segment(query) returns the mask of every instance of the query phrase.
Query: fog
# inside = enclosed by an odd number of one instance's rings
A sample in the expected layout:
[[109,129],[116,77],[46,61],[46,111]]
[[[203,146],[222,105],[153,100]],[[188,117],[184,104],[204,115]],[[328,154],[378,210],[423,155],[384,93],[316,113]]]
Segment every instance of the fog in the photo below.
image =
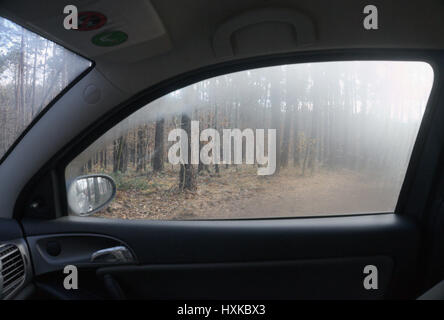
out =
[[[96,172],[112,174],[118,181],[118,186],[123,192],[116,205],[124,205],[117,212],[118,217],[183,218],[183,214],[206,218],[227,218],[228,211],[233,218],[379,212],[389,212],[394,210],[433,83],[433,70],[427,63],[418,62],[369,61],[350,61],[297,64],[263,68],[229,74],[205,80],[171,93],[148,104],[110,130],[77,157],[66,169],[67,183],[77,175]],[[196,178],[191,170],[187,175],[191,186],[199,185],[199,196],[192,200],[181,202],[179,196],[169,190],[179,181],[179,189],[183,190],[181,166],[169,164],[167,154],[172,142],[167,141],[168,133],[174,128],[182,128],[189,134],[189,122],[199,120],[199,129],[215,128],[221,135],[224,129],[276,129],[276,167],[271,180],[257,179],[257,163],[241,166],[235,164],[219,166],[199,163]],[[154,191],[148,191],[140,187],[147,181],[154,184]],[[218,205],[207,208],[201,204],[204,199],[208,204],[217,201]],[[126,203],[131,199],[138,199],[130,210]],[[210,175],[211,179],[199,178],[204,173]],[[139,190],[153,195],[138,194]],[[232,193],[241,197],[233,200]],[[141,205],[148,200],[149,206]],[[242,157],[246,159],[245,150]]]
[[[276,128],[280,133],[278,150],[287,147],[281,144],[297,139],[302,141],[292,143],[296,148],[310,145],[316,149],[316,159],[318,163],[332,167],[348,167],[361,170],[376,170],[397,181],[403,177],[419,127],[433,81],[433,71],[427,63],[417,62],[366,61],[297,64],[256,69],[215,77],[181,89],[154,101],[139,110],[110,130],[84,152],[76,161],[83,164],[96,152],[111,144],[117,139],[142,126],[154,123],[159,118],[166,119],[169,128],[180,127],[180,116],[185,113],[195,120],[200,120],[202,127],[227,128]],[[288,127],[293,127],[290,138]]]

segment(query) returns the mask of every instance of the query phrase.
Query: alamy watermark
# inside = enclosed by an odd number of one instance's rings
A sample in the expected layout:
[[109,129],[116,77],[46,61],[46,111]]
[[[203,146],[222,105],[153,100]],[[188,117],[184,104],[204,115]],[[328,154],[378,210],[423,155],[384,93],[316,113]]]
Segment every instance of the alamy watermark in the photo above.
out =
[[[72,29],[77,30],[79,22],[78,13],[78,8],[74,5],[70,4],[65,6],[62,12],[66,15],[63,22],[64,29],[70,30]],[[366,5],[363,9],[363,13],[367,15],[364,18],[363,23],[364,29],[369,30],[378,30],[378,8],[374,5]]]
[[74,265],[66,265],[64,268],[63,273],[68,275],[64,278],[63,285],[66,290],[77,290],[78,288],[78,271],[76,266]]
[[[267,155],[265,155],[265,129],[252,129],[248,128],[243,130],[237,129],[222,129],[222,151],[221,148],[221,138],[219,132],[215,129],[211,128],[205,129],[200,132],[199,125],[199,121],[191,121],[191,137],[189,140],[188,133],[183,129],[179,128],[171,130],[168,135],[168,141],[172,141],[176,142],[169,148],[168,155],[168,159],[171,164],[197,164],[201,163],[206,165],[213,164],[242,164],[244,158],[246,164],[256,164],[260,165],[257,171],[257,175],[272,175],[276,169],[276,129],[267,129]],[[200,148],[200,142],[208,142]],[[242,142],[245,138],[245,144]],[[189,149],[191,153],[189,156]]]
[[366,265],[364,268],[363,273],[366,274],[363,281],[363,285],[366,290],[377,290],[378,288],[378,270],[376,266],[374,265]]

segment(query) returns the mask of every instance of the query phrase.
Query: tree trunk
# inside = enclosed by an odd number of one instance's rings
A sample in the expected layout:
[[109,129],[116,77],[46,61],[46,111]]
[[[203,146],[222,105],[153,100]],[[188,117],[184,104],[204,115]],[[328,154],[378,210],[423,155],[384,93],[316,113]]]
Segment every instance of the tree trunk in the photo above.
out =
[[155,136],[155,143],[153,161],[153,171],[156,172],[160,172],[163,170],[164,166],[164,124],[165,120],[162,118],[163,119],[159,119],[156,121]]
[[274,175],[279,175],[281,162],[280,157],[281,128],[281,107],[280,103],[281,95],[279,81],[280,83],[280,73],[275,69],[272,79],[271,83],[271,87],[270,98],[272,106],[271,110],[272,114],[272,128],[276,130],[276,169]]
[[145,128],[141,127],[137,130],[137,144],[136,159],[137,157],[136,164],[136,172],[139,172],[145,170],[145,166],[146,146],[146,132]]
[[189,116],[185,114],[182,114],[181,124],[181,128],[185,130],[187,134],[188,138],[188,164],[180,164],[179,185],[180,190],[195,190],[197,186],[196,183],[196,175],[194,166],[190,163],[191,161],[191,120]]
[[122,136],[114,142],[113,159],[113,172],[118,172],[125,173],[127,168],[127,162],[128,154],[126,138]]
[[281,167],[285,168],[286,167],[288,166],[289,152],[290,138],[291,122],[292,118],[290,114],[290,107],[288,106],[286,111],[284,128],[282,145],[281,150],[281,158],[280,156]]
[[293,113],[292,117],[294,122],[293,129],[293,165],[294,167],[298,166],[299,168],[300,164],[300,147],[299,126],[298,124],[299,118],[298,112],[299,113],[297,105],[295,106],[294,106],[292,111]]

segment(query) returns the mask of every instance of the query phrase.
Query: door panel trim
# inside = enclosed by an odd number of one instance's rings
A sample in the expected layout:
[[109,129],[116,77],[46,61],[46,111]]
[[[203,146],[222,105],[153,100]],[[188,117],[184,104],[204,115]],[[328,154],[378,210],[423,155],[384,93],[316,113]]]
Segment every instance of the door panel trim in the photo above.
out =
[[[111,275],[121,288],[126,298],[133,299],[199,299],[222,299],[226,300],[241,299],[381,299],[385,296],[392,276],[393,266],[393,260],[385,256],[321,259],[289,261],[280,261],[233,263],[181,264],[105,267],[96,271],[99,276]],[[370,264],[376,266],[378,271],[378,290],[368,290],[364,288],[363,281],[366,275],[362,273],[365,266]]]
[[81,233],[103,234],[115,237],[126,243],[133,250],[141,265],[251,262],[282,261],[379,256],[389,256],[394,262],[393,278],[388,289],[388,297],[405,298],[412,298],[416,296],[417,262],[420,237],[418,226],[407,217],[394,214],[366,215],[284,219],[168,221],[130,220],[117,220],[87,217],[76,217],[70,216],[52,220],[23,219],[22,224],[27,237],[46,234]]

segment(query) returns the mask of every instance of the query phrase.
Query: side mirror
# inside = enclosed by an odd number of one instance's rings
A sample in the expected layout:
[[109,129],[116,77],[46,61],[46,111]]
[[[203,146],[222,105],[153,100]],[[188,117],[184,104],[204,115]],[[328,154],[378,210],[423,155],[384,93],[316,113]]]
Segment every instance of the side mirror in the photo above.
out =
[[93,175],[89,175],[77,177],[70,185],[68,189],[67,198],[69,207],[74,214],[82,216],[90,215],[102,209],[112,201],[116,193],[116,185],[114,181],[110,176],[95,174]]

